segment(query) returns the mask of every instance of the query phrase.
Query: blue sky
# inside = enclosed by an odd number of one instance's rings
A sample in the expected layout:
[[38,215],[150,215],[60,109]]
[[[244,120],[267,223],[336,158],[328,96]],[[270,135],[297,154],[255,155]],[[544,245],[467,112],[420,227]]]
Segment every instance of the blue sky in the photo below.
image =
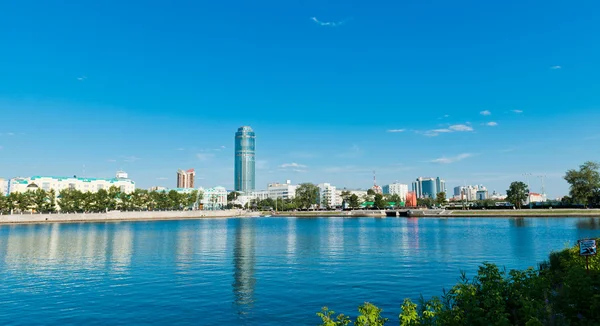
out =
[[[600,2],[596,1],[239,1],[42,1],[20,0],[0,3],[0,147],[0,176],[61,175],[111,176],[121,167],[143,188],[155,185],[174,186],[177,168],[196,168],[200,185],[233,187],[233,137],[238,126],[251,125],[257,133],[257,186],[264,189],[267,183],[289,179],[295,182],[329,182],[342,187],[370,187],[374,169],[381,184],[397,181],[409,183],[419,176],[440,176],[448,181],[448,188],[461,184],[483,184],[504,193],[511,181],[523,179],[522,173],[545,174],[548,194],[556,198],[569,190],[562,178],[565,171],[589,160],[599,160],[600,122]],[[532,190],[540,191],[540,179],[532,179]]]

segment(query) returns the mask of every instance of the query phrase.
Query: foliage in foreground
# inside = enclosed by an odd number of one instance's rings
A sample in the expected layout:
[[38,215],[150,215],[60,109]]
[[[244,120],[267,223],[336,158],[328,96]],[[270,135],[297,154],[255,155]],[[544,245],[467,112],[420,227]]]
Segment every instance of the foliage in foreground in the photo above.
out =
[[[548,261],[539,265],[539,269],[515,270],[507,272],[490,263],[485,263],[480,267],[476,276],[469,281],[463,272],[460,282],[440,297],[434,297],[429,300],[420,299],[419,305],[408,299],[403,300],[399,317],[399,325],[403,326],[480,325],[524,325],[528,326],[547,325],[600,325],[600,260],[598,256],[589,257],[589,273],[585,268],[585,258],[578,256],[578,246],[551,253]],[[367,302],[358,308],[360,313],[353,325],[372,326],[386,325],[387,320],[381,317],[382,310]],[[353,322],[348,316],[341,314],[335,317],[333,312],[326,307],[317,314],[321,319],[323,326],[339,326],[348,325]]]

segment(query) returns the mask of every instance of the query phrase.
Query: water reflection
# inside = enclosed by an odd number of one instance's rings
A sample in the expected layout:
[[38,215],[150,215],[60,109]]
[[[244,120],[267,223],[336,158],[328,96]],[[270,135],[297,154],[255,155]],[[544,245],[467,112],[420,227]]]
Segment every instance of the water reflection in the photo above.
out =
[[62,271],[75,271],[85,269],[107,269],[115,273],[121,273],[130,267],[133,249],[133,234],[130,225],[114,223],[108,224],[66,224],[54,223],[56,224],[32,225],[15,227],[11,226],[4,230],[3,240],[0,247],[5,250],[1,255],[4,263],[14,269],[23,269],[29,273],[38,274],[53,272],[53,268],[58,268]]
[[536,254],[535,250],[535,246],[533,245],[534,237],[533,228],[531,224],[533,222],[529,219],[519,218],[514,218],[509,220],[510,229],[515,229],[510,233],[513,233],[512,239],[513,241],[512,247],[514,256],[523,261],[533,261]]
[[586,218],[588,219],[583,219],[579,220],[576,224],[576,227],[579,229],[596,230],[600,230],[600,219],[596,218]]
[[234,271],[233,276],[234,280],[233,284],[234,304],[237,308],[238,314],[243,315],[248,314],[252,309],[254,302],[254,295],[256,283],[255,272],[256,259],[255,254],[255,219],[236,219],[234,223],[235,225],[235,242],[233,250],[233,261]]
[[514,218],[510,220],[511,226],[520,227],[527,227],[530,221],[525,219],[526,218]]

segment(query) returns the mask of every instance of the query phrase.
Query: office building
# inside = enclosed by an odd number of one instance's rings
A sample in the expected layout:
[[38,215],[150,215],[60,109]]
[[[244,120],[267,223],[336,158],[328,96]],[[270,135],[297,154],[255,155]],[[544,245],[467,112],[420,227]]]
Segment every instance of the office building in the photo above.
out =
[[195,188],[195,171],[194,169],[190,169],[186,171],[179,169],[177,172],[177,188]]
[[439,178],[440,177],[435,178],[425,177],[418,177],[415,182],[412,183],[412,189],[416,194],[417,198],[426,198],[424,197],[436,198],[437,194],[441,192],[446,192],[445,181]]
[[239,192],[246,193],[252,192],[255,188],[255,133],[251,127],[247,126],[239,127],[235,135],[235,142],[234,183],[234,189]]
[[[471,184],[467,186],[460,186],[454,188],[454,200],[464,200],[468,201],[483,200],[488,199],[489,195],[488,196],[488,191],[486,187],[482,185],[478,185],[472,186]],[[458,189],[458,194],[456,193]]]
[[297,185],[292,185],[290,180],[287,180],[285,184],[277,183],[273,183],[268,185],[267,190],[268,194],[268,198],[275,199],[281,198],[282,199],[293,199],[296,193]]
[[408,192],[408,186],[407,184],[395,183],[391,183],[393,184],[385,185],[382,187],[383,191],[383,194],[399,195],[399,196],[403,202],[404,201]]
[[8,180],[4,179],[5,178],[0,178],[0,195],[3,196],[7,196],[8,194],[8,184],[9,184]]
[[446,181],[439,178],[438,176],[436,179],[436,196],[437,194],[438,193],[443,192],[447,195],[448,195],[447,192],[445,182]]
[[338,202],[337,197],[336,187],[328,183],[322,183],[318,185],[319,191],[319,204],[321,208],[334,208]]
[[477,191],[476,194],[476,199],[479,200],[484,200],[488,199],[488,190],[484,188]]
[[101,189],[108,190],[112,187],[116,187],[125,193],[132,193],[135,189],[135,182],[128,178],[128,174],[122,171],[118,171],[115,178],[79,178],[75,176],[71,177],[37,176],[26,178],[14,178],[10,180],[8,188],[8,193],[22,193],[27,191],[41,189],[47,191],[53,190],[58,194],[61,190],[70,189],[78,190],[82,192],[96,192]]

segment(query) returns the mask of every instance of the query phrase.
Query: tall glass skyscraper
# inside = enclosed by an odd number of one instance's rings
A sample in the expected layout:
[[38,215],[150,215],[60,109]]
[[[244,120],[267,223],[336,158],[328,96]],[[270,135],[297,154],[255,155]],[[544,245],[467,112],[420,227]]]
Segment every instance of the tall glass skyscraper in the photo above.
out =
[[417,198],[426,198],[424,197],[436,198],[437,194],[441,192],[446,192],[445,180],[438,178],[440,177],[434,178],[427,178],[419,177],[412,185],[412,189],[416,194]]
[[235,156],[234,179],[234,185],[235,191],[242,192],[247,192],[255,190],[255,133],[251,127],[247,126],[239,127],[235,135]]

